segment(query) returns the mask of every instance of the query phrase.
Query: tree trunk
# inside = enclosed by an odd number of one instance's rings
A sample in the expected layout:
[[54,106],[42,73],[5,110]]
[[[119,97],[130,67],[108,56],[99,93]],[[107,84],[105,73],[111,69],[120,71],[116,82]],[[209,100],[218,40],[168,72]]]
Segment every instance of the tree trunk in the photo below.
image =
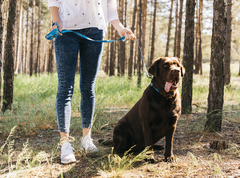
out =
[[14,39],[15,37],[14,52],[14,58],[15,56],[14,65],[14,70],[15,72],[18,65],[18,60],[17,62],[18,55],[17,51],[18,53],[19,43],[19,33],[20,35],[19,31],[20,31],[19,27],[21,19],[20,18],[20,12],[22,7],[20,3],[17,2],[16,13],[15,27],[16,31],[15,29],[15,34],[13,35],[15,35]]
[[195,45],[195,51],[194,66],[195,67],[194,72],[196,74],[198,74],[198,54],[199,46],[198,48],[199,44],[199,3],[198,3],[199,1],[197,0],[196,5],[197,6],[196,9],[196,19],[197,19],[195,31],[195,38],[196,36]]
[[226,43],[226,30],[225,9],[225,5],[224,0],[214,0],[213,8],[213,25],[212,32],[211,49],[210,72],[210,80],[209,87],[208,102],[207,121],[205,124],[205,131],[210,132],[221,132],[222,118],[222,113],[224,98],[224,63],[225,51],[224,51]]
[[[128,63],[128,78],[131,79],[132,77],[133,62],[134,56],[133,58],[134,54],[133,56],[134,52],[134,42],[136,42],[131,40],[130,43],[130,53]],[[134,7],[133,11],[131,31],[134,33],[135,29],[136,16],[137,8],[137,0],[135,0],[134,3]]]
[[23,70],[26,74],[27,73],[28,67],[28,57],[27,59],[28,55],[28,30],[29,26],[28,28],[29,14],[29,0],[26,0],[27,5],[26,12],[26,25],[25,30],[26,28],[25,41],[25,46],[24,44],[25,49],[25,53],[23,65],[25,66],[23,66]]
[[173,4],[173,0],[171,0],[171,6],[169,19],[168,30],[168,34],[166,48],[165,56],[167,57],[168,56],[169,48],[170,38],[171,32],[172,18]]
[[18,40],[18,45],[16,46],[18,46],[16,50],[16,55],[17,53],[16,59],[17,57],[16,63],[15,74],[18,74],[20,62],[20,54],[22,47],[21,45],[22,41],[22,29],[23,31],[22,24],[23,19],[22,17],[23,13],[23,9],[22,0],[20,0],[20,12],[19,19],[17,20],[21,21],[19,23],[19,28],[18,33],[19,33],[18,37],[19,35],[17,42]]
[[182,113],[192,112],[192,93],[193,73],[193,68],[194,48],[194,18],[195,4],[195,0],[187,0],[186,5],[186,11],[185,30],[184,50],[183,63],[184,68],[185,66],[186,72],[182,82]]
[[[147,16],[147,6],[148,0],[143,0],[142,7],[142,32],[141,36],[142,40],[142,44],[141,48],[143,56],[145,56],[145,48],[146,40],[145,42],[146,38],[145,40],[146,32]],[[145,57],[144,58],[145,60]],[[143,68],[143,65],[142,66]]]
[[49,42],[49,58],[48,56],[49,60],[48,65],[48,71],[47,69],[49,75],[50,72],[51,73],[53,73],[53,63],[54,59],[53,54],[53,48],[54,44],[53,40]]
[[7,26],[7,31],[6,40],[4,61],[4,85],[3,98],[4,102],[3,103],[2,112],[4,112],[8,109],[11,109],[11,106],[13,102],[13,91],[14,71],[14,28],[16,15],[16,11],[17,1],[13,0],[9,0],[9,14]]
[[21,63],[20,68],[20,73],[22,74],[23,73],[24,59],[24,24],[25,16],[24,12],[25,12],[23,9],[22,20],[22,32],[21,37],[22,35],[21,39],[22,37],[21,49],[21,53],[20,51],[21,56],[20,60],[21,59],[20,65]]
[[231,30],[232,32],[231,28],[232,14],[231,12],[232,2],[231,0],[227,0],[227,21],[226,38],[226,47],[225,52],[226,50],[225,55],[225,83],[226,85],[230,84],[231,72],[230,68],[231,58]]
[[[38,71],[38,67],[40,70],[40,58],[41,54],[40,56],[41,52],[41,0],[38,0],[38,36],[37,49],[37,53],[35,65],[35,75],[37,76]],[[40,71],[39,72],[40,74]]]
[[199,0],[199,4],[200,2],[199,7],[199,44],[198,48],[199,46],[198,54],[199,52],[198,57],[198,67],[199,67],[198,69],[200,74],[202,75],[202,16],[203,4],[203,0]]
[[[0,11],[0,109],[1,107],[1,101],[2,97],[1,93],[2,79],[2,42],[3,34],[2,36],[3,32],[3,28],[2,17],[2,11]],[[0,0],[0,7],[2,7],[3,1],[4,0]]]
[[[115,48],[115,43],[111,43],[110,50],[110,69],[109,76],[114,76],[115,74],[115,61],[116,57]],[[111,27],[111,39],[115,39],[115,31],[112,25]]]
[[[107,75],[109,74],[109,67],[110,53],[110,43],[107,43],[106,46],[106,58],[104,70]],[[108,38],[112,37],[110,36],[111,34],[111,29],[110,31],[111,27],[110,25],[108,28],[107,35]]]
[[182,16],[183,12],[182,14],[183,4],[183,0],[180,0],[180,9],[179,16],[178,29],[178,33],[177,48],[177,54],[176,54],[179,59],[181,56],[181,37],[182,23]]
[[[139,3],[139,22],[138,20],[139,24],[139,33],[138,36],[140,49],[142,45],[142,39],[141,37],[142,33],[141,35],[142,31],[142,7],[143,9],[142,5],[142,1],[140,0]],[[138,67],[137,74],[138,72],[137,84],[140,88],[141,84],[141,54],[139,50],[138,51]]]
[[[117,43],[118,47],[118,57],[117,55],[118,62],[117,71],[117,75],[120,76],[122,75],[122,67],[123,67],[122,65],[124,61],[124,57],[123,46],[125,44],[121,43]],[[119,0],[118,11],[119,20],[122,22],[123,22],[123,8],[124,10],[123,6],[124,2],[123,1],[125,0]]]
[[7,0],[3,1],[3,9],[2,7],[3,11],[2,13],[3,17],[3,30],[2,47],[1,51],[2,49],[2,56],[3,60],[2,63],[4,66],[4,62],[3,62],[4,60],[5,52],[4,48],[5,49],[6,36],[7,32],[7,26],[9,11],[9,7],[8,9],[9,5],[9,1],[5,1]]
[[[118,43],[119,50],[118,51],[118,58],[120,62],[119,61],[120,67],[120,72],[119,70],[120,76],[123,76],[125,72],[125,57],[126,59],[125,54],[126,56],[125,51],[125,43],[120,42],[122,43]],[[124,0],[120,0],[119,3],[120,16],[121,16],[120,20],[123,24],[124,22],[124,8],[125,10],[124,6],[125,2],[124,4]]]
[[148,66],[150,66],[152,64],[154,56],[155,46],[155,41],[156,25],[156,21],[157,5],[157,0],[155,0],[154,3],[154,11],[153,16],[153,20],[152,24],[153,22],[152,33],[151,48],[150,58]]
[[175,57],[177,53],[177,42],[178,38],[177,40],[178,36],[178,19],[179,21],[178,12],[178,0],[176,0],[176,4],[175,19],[176,19],[175,22],[176,26],[175,24],[175,32],[174,47],[174,55],[173,56]]
[[31,26],[32,24],[31,29],[31,43],[30,47],[31,45],[30,54],[30,65],[29,63],[30,67],[29,65],[30,69],[30,76],[32,76],[33,72],[33,62],[34,54],[33,56],[34,44],[34,32],[35,16],[35,0],[32,0],[32,17]]

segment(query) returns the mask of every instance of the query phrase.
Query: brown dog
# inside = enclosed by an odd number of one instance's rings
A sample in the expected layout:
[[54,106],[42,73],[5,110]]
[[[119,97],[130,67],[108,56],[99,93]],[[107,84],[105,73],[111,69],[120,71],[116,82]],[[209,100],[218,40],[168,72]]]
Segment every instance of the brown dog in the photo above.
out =
[[113,135],[113,139],[114,151],[118,153],[123,153],[128,150],[135,145],[132,151],[136,152],[141,151],[148,146],[152,146],[162,138],[165,136],[166,138],[165,153],[165,159],[168,160],[173,158],[173,137],[176,127],[177,121],[180,116],[181,112],[181,104],[180,95],[178,89],[180,82],[180,78],[184,76],[185,70],[181,64],[179,59],[174,57],[161,57],[154,62],[149,69],[149,73],[153,75],[153,78],[150,85],[146,89],[143,94],[141,98],[134,106],[117,124],[114,129]]

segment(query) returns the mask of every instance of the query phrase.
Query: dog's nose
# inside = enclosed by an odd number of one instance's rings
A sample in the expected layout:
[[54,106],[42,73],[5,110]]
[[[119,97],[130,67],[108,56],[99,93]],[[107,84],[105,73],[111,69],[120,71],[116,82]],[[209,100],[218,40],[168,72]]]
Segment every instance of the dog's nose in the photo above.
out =
[[174,74],[179,74],[180,72],[180,70],[176,69],[175,69],[171,71],[173,75]]

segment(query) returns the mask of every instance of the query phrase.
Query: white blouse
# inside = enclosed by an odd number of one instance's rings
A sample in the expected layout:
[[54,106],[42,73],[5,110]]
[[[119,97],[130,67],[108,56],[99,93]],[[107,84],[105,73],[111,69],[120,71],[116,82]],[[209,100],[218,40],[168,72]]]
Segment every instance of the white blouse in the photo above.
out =
[[108,23],[116,19],[118,19],[118,15],[116,9],[116,0],[48,0],[48,7],[50,7],[54,6],[59,8],[59,15],[60,19],[63,29],[72,30],[76,29],[80,29],[92,27],[96,27],[104,31],[104,35],[105,35],[107,31],[107,27]]

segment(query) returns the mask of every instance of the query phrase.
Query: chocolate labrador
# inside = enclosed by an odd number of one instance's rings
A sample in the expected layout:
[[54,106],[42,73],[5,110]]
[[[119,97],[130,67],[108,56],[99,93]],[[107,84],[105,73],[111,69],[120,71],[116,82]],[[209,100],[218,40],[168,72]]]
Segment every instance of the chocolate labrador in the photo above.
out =
[[141,98],[134,106],[117,124],[114,129],[113,136],[113,140],[114,152],[119,153],[123,153],[128,150],[133,146],[132,151],[135,152],[141,151],[148,146],[152,146],[162,138],[165,136],[166,140],[165,149],[165,160],[173,160],[173,137],[176,127],[177,121],[180,116],[181,112],[181,104],[180,95],[178,89],[180,82],[181,76],[182,78],[185,72],[184,67],[180,64],[180,59],[173,57],[161,57],[156,60],[151,66],[148,71],[153,77],[150,85],[146,89],[143,94]]

